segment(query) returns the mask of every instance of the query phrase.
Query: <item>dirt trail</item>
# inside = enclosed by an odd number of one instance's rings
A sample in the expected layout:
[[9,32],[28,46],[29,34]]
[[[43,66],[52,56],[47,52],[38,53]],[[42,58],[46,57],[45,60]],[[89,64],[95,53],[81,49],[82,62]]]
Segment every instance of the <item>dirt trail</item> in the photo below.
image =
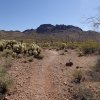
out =
[[50,51],[46,50],[45,52],[45,56],[44,59],[39,61],[37,60],[32,63],[28,64],[29,63],[23,64],[21,60],[15,61],[13,68],[11,69],[9,73],[11,74],[13,78],[16,82],[15,83],[15,87],[12,93],[11,92],[11,96],[7,97],[10,99],[8,100],[62,100],[60,99],[59,98],[60,89],[59,87],[56,83],[60,82],[59,81],[57,78],[58,72],[54,72],[56,71],[53,69],[57,68],[53,65],[55,65],[58,53],[55,51]]
[[[51,98],[48,96],[53,95],[56,93],[54,90],[54,94],[51,94],[50,95],[50,91],[52,93],[53,87],[52,89],[53,82],[51,81],[53,81],[52,77],[53,79],[52,74],[52,69],[54,62],[57,57],[57,52],[55,51],[50,51],[49,54],[51,56],[44,58],[43,62],[42,60],[42,65],[40,62],[37,67],[37,65],[36,65],[33,71],[33,76],[31,81],[34,93],[33,100],[53,100],[53,98],[49,99]],[[57,89],[56,91],[58,91]]]
[[[69,92],[69,88],[71,88],[70,86],[70,82],[72,78],[72,74],[77,65],[78,66],[79,66],[85,69],[86,69],[90,66],[93,66],[93,63],[94,65],[97,58],[97,56],[89,56],[85,57],[85,56],[80,58],[79,56],[78,58],[77,52],[72,50],[68,51],[65,55],[60,55],[61,52],[59,52],[52,50],[45,50],[44,53],[44,59],[42,60],[38,60],[34,59],[34,61],[30,63],[26,63],[22,62],[26,59],[19,59],[15,60],[13,65],[9,73],[12,77],[14,79],[15,85],[13,90],[12,88],[9,97],[8,95],[8,100],[72,100]],[[66,67],[65,64],[70,60],[68,59],[72,59],[73,64],[74,63],[73,67]]]

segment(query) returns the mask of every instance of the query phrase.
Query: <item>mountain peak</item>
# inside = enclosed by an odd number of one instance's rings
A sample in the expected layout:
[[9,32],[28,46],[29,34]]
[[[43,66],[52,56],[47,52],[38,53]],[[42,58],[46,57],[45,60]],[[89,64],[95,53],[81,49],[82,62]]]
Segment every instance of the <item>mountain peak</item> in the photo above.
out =
[[57,33],[62,32],[69,31],[67,30],[76,31],[84,31],[80,28],[72,25],[66,25],[62,24],[58,25],[57,23],[57,25],[47,24],[43,24],[39,26],[36,30],[37,33],[54,33],[58,32]]

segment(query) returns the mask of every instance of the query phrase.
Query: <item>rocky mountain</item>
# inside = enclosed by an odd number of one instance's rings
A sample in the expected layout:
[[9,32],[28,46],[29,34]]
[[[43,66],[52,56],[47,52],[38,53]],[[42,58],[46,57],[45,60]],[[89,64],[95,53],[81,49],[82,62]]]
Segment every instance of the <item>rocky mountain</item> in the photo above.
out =
[[32,33],[37,31],[34,29],[28,29],[22,32],[25,33]]
[[0,39],[31,39],[39,41],[46,40],[55,40],[59,41],[57,40],[68,41],[81,41],[90,39],[98,41],[100,41],[100,34],[99,32],[91,31],[85,31],[78,27],[71,25],[57,25],[47,24],[43,24],[41,25],[36,29],[28,29],[22,32],[20,31],[9,31],[1,30],[0,33]]
[[49,24],[43,24],[39,26],[36,30],[37,33],[56,33],[63,32],[74,31],[79,32],[83,31],[81,28],[73,26],[74,25],[54,25],[56,26]]

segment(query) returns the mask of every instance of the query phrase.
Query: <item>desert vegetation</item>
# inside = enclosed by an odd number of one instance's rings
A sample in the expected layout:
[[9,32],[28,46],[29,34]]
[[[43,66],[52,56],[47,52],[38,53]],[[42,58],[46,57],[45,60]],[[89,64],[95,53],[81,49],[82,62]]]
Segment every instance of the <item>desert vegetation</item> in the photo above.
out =
[[[33,98],[36,99],[36,97],[34,96],[30,96],[24,92],[22,92],[20,91],[27,91],[29,94],[30,90],[29,85],[33,90],[31,92],[34,95],[38,95],[40,99],[41,97],[46,95],[45,99],[46,98],[52,98],[52,100],[63,100],[67,99],[72,100],[99,100],[100,98],[99,90],[100,74],[99,68],[100,66],[100,58],[99,60],[100,52],[100,43],[93,40],[90,40],[78,42],[74,41],[75,42],[63,41],[58,42],[56,41],[52,41],[50,42],[46,41],[42,43],[37,42],[37,45],[34,41],[26,40],[0,40],[0,64],[1,62],[0,69],[0,95],[2,99],[1,100],[7,99],[7,100],[11,99],[16,98],[19,100],[23,100],[27,97],[25,95],[29,96],[28,99],[30,98],[33,100]],[[41,88],[41,85],[46,89],[47,93],[43,94],[43,92],[38,88]],[[54,90],[55,88],[58,92],[54,92],[52,87],[55,83],[56,84]],[[49,96],[48,94],[52,94],[53,92],[61,95],[57,96],[56,94]],[[60,91],[56,88],[60,87]],[[48,83],[45,86],[44,82]],[[20,94],[22,97],[22,99],[20,99]],[[54,99],[55,95],[57,99]],[[37,85],[39,86],[37,89]],[[53,85],[50,87],[48,86]],[[41,95],[37,94],[40,93]],[[20,92],[19,92],[19,88]]]
[[24,43],[22,40],[18,42],[19,41],[13,40],[0,40],[0,60],[1,58],[0,63],[0,100],[4,100],[8,99],[6,97],[7,92],[9,95],[9,91],[13,85],[13,79],[10,77],[8,73],[12,66],[15,59],[24,58],[28,61],[31,62],[33,61],[33,58],[41,59],[43,58],[40,54],[42,49],[39,46],[34,43]]
[[21,55],[26,56],[24,55],[31,56],[38,56],[41,52],[41,48],[37,45],[34,43],[23,43],[22,39],[20,42],[19,42],[15,40],[1,40],[0,43],[0,51],[2,52],[2,56],[6,57],[10,56],[14,57],[18,57],[18,55]]
[[0,100],[4,100],[6,96],[6,93],[9,92],[9,91],[11,88],[13,84],[13,80],[11,78],[8,74],[7,72],[12,65],[12,59],[9,57],[4,59],[2,64],[0,66]]

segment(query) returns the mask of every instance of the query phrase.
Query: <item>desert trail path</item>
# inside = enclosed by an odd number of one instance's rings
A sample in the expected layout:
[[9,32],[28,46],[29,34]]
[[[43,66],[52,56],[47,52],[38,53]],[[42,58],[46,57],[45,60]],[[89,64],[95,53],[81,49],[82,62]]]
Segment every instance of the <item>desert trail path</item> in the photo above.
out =
[[[55,100],[57,96],[56,92],[59,91],[56,87],[56,91],[55,92],[54,87],[52,87],[54,83],[53,84],[54,79],[53,81],[54,76],[53,78],[53,72],[52,74],[53,70],[52,72],[53,68],[52,70],[53,64],[54,63],[57,56],[57,52],[53,51],[50,51],[49,54],[50,56],[47,58],[43,58],[45,59],[41,62],[43,63],[37,66],[36,65],[33,71],[35,72],[33,72],[33,76],[34,76],[31,81],[33,88],[34,93],[35,91],[33,98],[33,100]],[[56,96],[53,96],[54,95]]]
[[59,79],[59,73],[58,69],[59,70],[56,66],[58,56],[58,52],[50,50],[46,50],[45,52],[45,56],[43,60],[36,60],[29,64],[30,63],[23,63],[23,61],[19,60],[14,63],[13,67],[10,72],[9,72],[15,81],[15,89],[14,87],[12,94],[11,92],[11,96],[7,97],[10,99],[8,100],[61,100],[60,97],[61,89],[59,83],[60,82]]
[[[77,52],[72,50],[70,50],[64,55],[60,55],[60,53],[59,51],[51,50],[45,50],[44,52],[43,50],[44,57],[42,60],[38,60],[34,59],[33,62],[31,62],[25,63],[25,59],[16,59],[13,64],[13,65],[9,71],[9,73],[12,77],[15,83],[14,82],[14,87],[15,88],[11,89],[10,95],[8,95],[8,100],[73,100],[71,97],[70,90],[72,86],[71,87],[71,83],[73,76],[74,75],[72,75],[76,67],[77,66],[81,66],[79,67],[86,69],[84,70],[88,70],[89,66],[93,66],[94,65],[97,58],[97,56],[88,56],[78,57]],[[75,64],[71,67],[66,67],[65,65],[69,60],[70,58],[73,62]]]

